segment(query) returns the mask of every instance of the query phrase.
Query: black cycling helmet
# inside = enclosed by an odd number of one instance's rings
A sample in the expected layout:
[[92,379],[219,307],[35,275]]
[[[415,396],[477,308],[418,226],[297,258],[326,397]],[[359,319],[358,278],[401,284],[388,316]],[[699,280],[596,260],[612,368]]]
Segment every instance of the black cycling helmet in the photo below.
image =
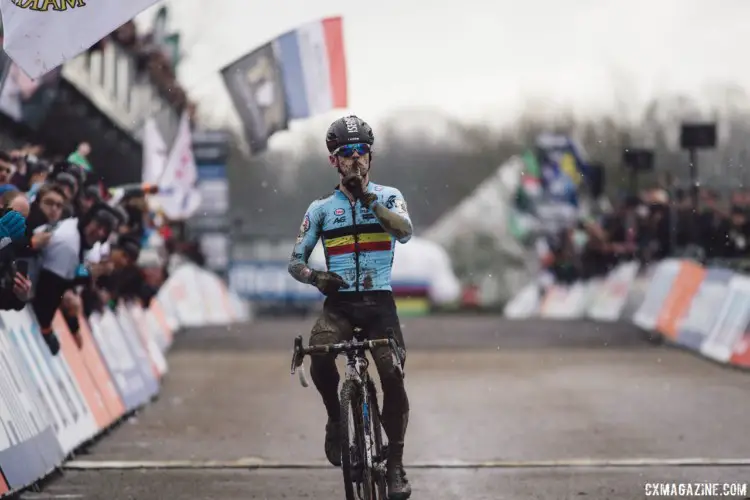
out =
[[365,121],[354,115],[350,115],[341,118],[333,122],[330,126],[326,135],[326,143],[329,153],[331,153],[341,146],[349,144],[364,143],[368,144],[372,146],[374,142],[374,134],[372,129]]

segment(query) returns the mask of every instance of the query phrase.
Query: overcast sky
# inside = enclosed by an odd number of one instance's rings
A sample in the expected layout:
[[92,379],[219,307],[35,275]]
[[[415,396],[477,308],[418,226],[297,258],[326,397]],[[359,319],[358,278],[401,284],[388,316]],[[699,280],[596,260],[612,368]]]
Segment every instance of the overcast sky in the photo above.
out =
[[[406,106],[427,107],[467,120],[488,120],[496,123],[510,121],[530,99],[540,105],[568,105],[581,112],[611,109],[616,100],[627,100],[632,111],[655,94],[683,91],[700,97],[711,84],[732,83],[750,89],[750,64],[747,57],[750,2],[743,0],[380,0],[349,2],[329,0],[170,0],[171,27],[182,31],[187,52],[179,75],[190,95],[215,115],[237,122],[218,71],[223,66],[269,40],[305,22],[333,15],[343,15],[349,84],[350,110],[374,122]],[[330,121],[331,115],[293,126],[300,129],[317,128]],[[148,25],[153,9],[140,17]]]

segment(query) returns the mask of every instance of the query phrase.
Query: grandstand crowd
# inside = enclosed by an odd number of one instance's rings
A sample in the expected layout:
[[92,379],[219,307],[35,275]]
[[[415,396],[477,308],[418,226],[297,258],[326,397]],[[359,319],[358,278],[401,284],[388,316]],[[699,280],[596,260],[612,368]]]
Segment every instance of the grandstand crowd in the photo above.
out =
[[113,308],[118,301],[135,302],[146,308],[168,276],[175,259],[186,258],[201,261],[196,245],[176,239],[176,232],[164,218],[150,209],[149,197],[155,190],[139,185],[107,188],[97,179],[89,162],[90,145],[83,143],[65,159],[46,160],[43,146],[31,145],[11,151],[0,151],[0,194],[2,205],[0,216],[0,310],[22,310],[28,303],[37,318],[44,339],[54,356],[59,352],[60,342],[51,324],[57,311],[61,312],[77,345],[82,346],[79,319],[108,307]]
[[750,256],[750,197],[745,191],[739,190],[727,196],[708,188],[698,190],[698,208],[687,190],[657,187],[626,196],[614,206],[600,211],[596,216],[582,217],[576,225],[563,229],[556,237],[548,239],[551,243],[544,264],[558,282],[569,282],[604,275],[621,262],[636,260],[646,263],[669,257],[688,257],[703,263],[722,261],[740,265]]

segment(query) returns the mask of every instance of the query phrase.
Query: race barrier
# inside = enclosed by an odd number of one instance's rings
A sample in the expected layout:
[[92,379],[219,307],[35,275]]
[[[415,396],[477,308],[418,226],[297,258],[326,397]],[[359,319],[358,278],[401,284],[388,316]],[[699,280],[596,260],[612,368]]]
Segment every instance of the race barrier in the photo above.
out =
[[79,317],[84,346],[78,349],[60,312],[52,322],[62,348],[57,356],[52,356],[43,339],[33,311],[28,306],[22,311],[0,311],[0,497],[9,495],[36,483],[58,468],[81,446],[87,444],[135,410],[150,402],[159,392],[162,379],[169,372],[165,355],[171,346],[176,332],[185,327],[227,324],[250,320],[250,314],[245,304],[232,294],[218,277],[192,264],[184,264],[173,273],[147,309],[131,304],[119,303],[115,309],[93,314],[87,319]]
[[643,268],[636,262],[629,262],[618,265],[605,277],[567,285],[555,283],[545,286],[530,284],[515,295],[505,308],[505,317],[516,319],[539,317],[559,320],[574,319],[589,319],[602,322],[630,321],[644,331],[651,332],[670,344],[688,349],[717,362],[742,368],[750,368],[750,277],[724,268],[703,266],[693,261],[681,259],[667,259]]

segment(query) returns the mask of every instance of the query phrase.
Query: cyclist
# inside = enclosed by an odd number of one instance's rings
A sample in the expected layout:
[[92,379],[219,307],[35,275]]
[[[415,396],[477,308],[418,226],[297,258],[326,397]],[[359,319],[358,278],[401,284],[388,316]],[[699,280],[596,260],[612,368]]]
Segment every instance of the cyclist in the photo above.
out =
[[[357,116],[346,116],[332,123],[326,136],[330,164],[339,172],[340,183],[332,193],[311,203],[303,219],[289,265],[289,272],[298,281],[316,286],[326,297],[322,313],[312,328],[309,345],[317,345],[334,343],[352,339],[354,325],[360,327],[364,336],[370,339],[387,338],[391,332],[405,356],[405,347],[390,283],[395,242],[406,243],[412,236],[412,227],[405,200],[398,189],[373,183],[369,179],[374,139],[372,128]],[[404,437],[408,422],[409,404],[402,375],[388,346],[372,350],[372,354],[381,380],[383,395],[382,423],[389,442],[387,464],[387,480],[390,500],[408,499],[412,492],[403,467]],[[339,375],[335,362],[335,355],[316,355],[311,358],[311,377],[323,400],[328,414],[324,451],[329,461],[338,468],[341,464],[340,407],[338,395]],[[322,237],[328,271],[313,270],[307,265],[310,254]]]

